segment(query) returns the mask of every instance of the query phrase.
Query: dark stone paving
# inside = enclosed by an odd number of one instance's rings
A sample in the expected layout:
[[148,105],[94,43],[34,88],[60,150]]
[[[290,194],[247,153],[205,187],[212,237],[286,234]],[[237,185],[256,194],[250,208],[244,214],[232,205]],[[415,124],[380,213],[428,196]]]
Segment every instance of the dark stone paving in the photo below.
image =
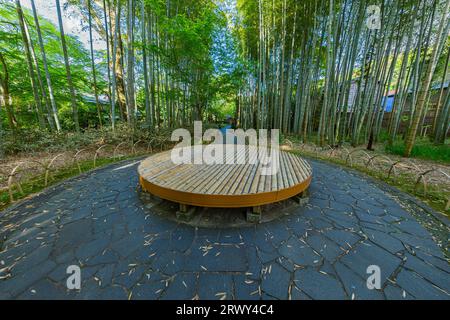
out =
[[[287,299],[450,299],[450,266],[442,252],[448,245],[449,226],[425,214],[420,203],[408,200],[401,205],[395,200],[409,198],[398,191],[389,190],[359,175],[329,164],[313,161],[314,176],[309,204],[296,209],[294,213],[268,223],[246,228],[226,229],[197,228],[169,221],[151,213],[140,200],[137,189],[137,161],[128,161],[89,173],[63,183],[0,213],[0,299]],[[81,266],[81,290],[68,290],[66,268],[70,265]],[[381,289],[369,290],[366,283],[368,265],[378,265],[381,271]]]

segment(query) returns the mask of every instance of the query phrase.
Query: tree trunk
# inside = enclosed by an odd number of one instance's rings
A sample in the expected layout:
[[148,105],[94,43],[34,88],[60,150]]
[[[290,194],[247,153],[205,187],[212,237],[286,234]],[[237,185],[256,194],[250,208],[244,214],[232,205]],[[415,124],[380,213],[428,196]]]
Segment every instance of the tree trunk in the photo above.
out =
[[127,19],[127,76],[127,120],[129,125],[134,126],[135,108],[134,80],[134,0],[128,0]]
[[43,109],[43,111],[45,114],[47,118],[48,123],[51,129],[54,130],[55,126],[51,115],[52,113],[49,99],[42,81],[42,77],[40,69],[33,42],[30,36],[29,30],[28,27],[27,22],[24,18],[24,24],[26,36],[29,41],[30,52],[32,57],[33,62],[36,69],[36,77],[42,97],[45,102],[45,113]]
[[[112,90],[111,67],[110,44],[107,12],[110,9],[107,9],[107,5],[106,0],[103,0],[103,16],[105,27],[105,38],[107,50],[107,64],[108,86],[108,90],[109,94],[110,106],[111,124],[113,122],[112,117],[112,111],[114,107],[114,102],[112,98]],[[108,3],[109,5],[109,0]]]
[[447,134],[450,128],[450,90],[447,90],[447,93],[446,98],[444,102],[443,108],[439,116],[437,124],[435,137],[434,140],[435,144],[444,144],[447,136]]
[[450,0],[447,0],[446,3],[441,20],[433,49],[432,56],[427,66],[427,70],[425,74],[425,77],[420,90],[415,110],[413,117],[411,126],[406,137],[404,155],[405,157],[409,157],[415,142],[417,132],[422,113],[431,83],[432,79],[435,69],[439,51],[440,44],[446,24],[450,23],[448,19],[448,14],[450,7]]
[[[3,71],[3,75],[0,74],[0,104],[5,106],[8,122],[11,130],[14,132],[18,125],[13,109],[11,101],[11,98],[9,90],[9,72],[7,66],[6,61],[2,53],[0,51],[0,62],[2,66]],[[1,123],[1,118],[0,121]]]
[[146,16],[145,5],[143,0],[141,0],[141,20],[142,42],[143,42],[142,49],[143,59],[144,85],[145,103],[146,123],[150,130],[152,123],[152,118],[150,106],[149,80],[148,70],[147,47],[147,38],[146,33],[147,23]]
[[329,107],[328,99],[330,83],[330,79],[332,68],[333,60],[332,62],[333,50],[332,41],[331,36],[332,38],[333,13],[334,15],[333,6],[333,0],[330,0],[329,9],[329,14],[327,23],[328,29],[327,34],[328,32],[327,47],[327,68],[324,89],[324,101],[320,117],[320,122],[318,136],[319,134],[319,145],[323,146],[325,142],[326,126],[328,115],[328,111]]
[[43,129],[45,128],[45,124],[44,119],[42,115],[42,107],[35,76],[31,54],[29,45],[29,41],[26,33],[25,26],[24,18],[22,8],[20,2],[20,0],[16,0],[16,8],[18,15],[19,23],[21,31],[23,43],[28,69],[29,76],[33,93],[34,101],[35,99],[36,109],[37,115],[40,127]]
[[92,35],[92,6],[91,1],[93,0],[87,0],[88,4],[88,13],[89,35],[90,46],[91,62],[91,66],[93,81],[95,99],[100,129],[102,126],[102,114],[101,107],[99,101],[97,85],[96,74],[95,64],[94,57],[93,38]]
[[120,0],[117,4],[118,10],[116,15],[119,16],[116,18],[117,22],[116,26],[117,32],[117,39],[116,62],[115,64],[116,66],[115,72],[116,76],[116,81],[117,95],[121,118],[124,119],[128,119],[127,108],[127,94],[125,86],[124,74],[123,59],[124,54],[123,53],[123,44],[122,40],[120,22],[121,9]]
[[[448,48],[447,51],[447,55],[443,74],[441,82],[441,87],[438,100],[436,106],[435,115],[433,121],[432,128],[433,136],[436,136],[436,127],[438,119],[440,115],[442,98],[443,98],[444,89],[445,79],[447,75],[447,71],[449,66],[450,58],[450,48]],[[449,91],[449,89],[447,86],[447,90]]]
[[59,27],[60,31],[61,41],[64,57],[65,66],[67,79],[70,93],[70,97],[73,115],[73,120],[75,125],[75,129],[78,133],[80,130],[78,114],[78,108],[76,102],[76,98],[74,86],[72,81],[72,77],[70,69],[70,65],[69,60],[65,38],[64,30],[61,11],[60,4],[60,0],[55,0],[58,18]]
[[50,104],[51,102],[52,114],[53,118],[57,131],[61,131],[61,126],[59,120],[58,111],[53,91],[53,88],[49,71],[48,66],[46,54],[43,41],[39,22],[34,0],[31,0],[32,9],[35,23],[36,30],[38,37],[38,41],[41,53],[46,79],[49,94]]
[[[117,86],[117,64],[118,38],[120,19],[120,5],[117,5],[116,8],[115,20],[115,24],[113,40],[112,65],[112,69],[115,71],[112,77],[111,110],[111,117],[112,129],[115,130],[115,120],[116,114],[115,115],[116,94],[116,90],[118,93]],[[119,104],[120,106],[120,101]]]

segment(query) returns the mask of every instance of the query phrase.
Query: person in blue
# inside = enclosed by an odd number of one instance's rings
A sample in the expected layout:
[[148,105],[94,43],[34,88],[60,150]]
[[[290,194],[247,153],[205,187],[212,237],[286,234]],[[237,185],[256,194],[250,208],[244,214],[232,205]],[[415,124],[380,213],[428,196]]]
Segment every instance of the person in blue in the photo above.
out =
[[[224,126],[220,128],[220,130],[223,136],[223,143],[226,143],[226,138],[227,130],[232,129],[236,129],[235,121],[234,120],[230,115],[226,115],[225,120],[225,124]],[[237,143],[237,139],[235,136],[234,141],[235,145]]]

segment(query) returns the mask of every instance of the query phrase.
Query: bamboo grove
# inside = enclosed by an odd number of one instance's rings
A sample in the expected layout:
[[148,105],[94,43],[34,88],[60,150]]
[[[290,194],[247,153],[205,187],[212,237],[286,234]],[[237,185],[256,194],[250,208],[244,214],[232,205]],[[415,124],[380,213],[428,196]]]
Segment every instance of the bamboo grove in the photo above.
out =
[[[46,29],[46,33],[41,32],[42,19],[36,9],[35,0],[31,1],[32,10],[26,14],[20,1],[2,1],[4,17],[11,21],[2,21],[3,40],[13,47],[9,52],[7,47],[1,51],[3,74],[2,89],[7,88],[11,81],[9,69],[19,69],[16,62],[26,62],[27,77],[22,76],[22,86],[29,86],[33,94],[32,101],[41,128],[61,130],[55,91],[51,76],[65,82],[65,86],[57,88],[66,92],[72,112],[72,123],[67,126],[70,130],[80,131],[80,123],[78,106],[86,93],[95,95],[97,125],[109,124],[113,127],[121,120],[131,126],[140,125],[144,127],[179,126],[203,116],[213,94],[211,87],[213,66],[210,54],[213,34],[218,27],[225,25],[226,21],[211,1],[137,1],[93,0],[65,2],[65,7],[76,7],[89,33],[89,52],[72,36],[66,36],[64,28],[63,7],[59,0],[54,1],[58,19],[58,32]],[[18,125],[13,109],[14,99],[19,104],[20,98],[9,95],[9,89],[2,92],[2,103],[5,107],[9,125],[13,128]],[[99,52],[93,49],[93,32],[97,33],[106,45],[106,50]],[[46,43],[52,52],[57,51],[51,61],[54,69],[59,68],[58,73],[50,75]],[[80,62],[81,69],[74,73],[71,59]],[[74,50],[84,53],[83,59],[71,56]],[[109,107],[99,101],[102,95],[107,96]],[[74,76],[78,82],[86,82],[88,88],[75,84]],[[17,34],[14,44],[9,36],[11,32]],[[49,42],[46,38],[58,38],[59,43]],[[17,56],[22,49],[25,53],[22,58]],[[64,64],[64,70],[59,67],[62,60]],[[69,49],[68,40],[73,44]],[[60,78],[63,71],[64,79]],[[16,94],[23,95],[23,91]]]
[[[279,128],[284,132],[298,134],[304,140],[311,139],[322,145],[326,142],[331,145],[338,145],[349,139],[353,145],[376,140],[383,130],[387,131],[391,142],[396,139],[405,108],[406,98],[411,99],[406,138],[406,154],[410,154],[418,128],[427,112],[431,81],[443,84],[448,78],[449,34],[449,1],[428,0],[372,1],[329,0],[323,1],[256,0],[239,0],[238,6],[240,14],[239,28],[240,52],[250,63],[252,72],[247,75],[246,85],[240,88],[238,110],[239,118],[244,126],[253,126]],[[443,142],[449,125],[449,94],[439,97],[432,132],[436,142]],[[384,111],[383,99],[391,89],[396,91],[393,109],[386,124],[382,126]],[[379,14],[378,25],[372,26],[370,5],[374,5],[372,14]]]
[[[35,125],[50,132],[79,131],[91,126],[114,128],[120,123],[141,130],[188,126],[195,120],[214,122],[223,118],[225,114],[234,113],[238,126],[245,128],[278,128],[285,134],[297,135],[304,141],[336,146],[348,141],[353,145],[368,143],[368,149],[384,135],[390,144],[399,139],[404,139],[406,157],[410,154],[418,135],[427,135],[436,143],[445,143],[450,123],[449,56],[450,0],[141,0],[53,0],[57,23],[53,24],[39,12],[36,3],[41,0],[0,0],[0,134],[13,134],[22,127]],[[85,47],[76,36],[67,34],[64,26],[65,12],[69,9],[76,11],[89,37]],[[424,133],[425,120],[432,110],[430,129]],[[387,111],[388,95],[394,91],[391,109]],[[104,43],[104,49],[94,49],[94,42]]]

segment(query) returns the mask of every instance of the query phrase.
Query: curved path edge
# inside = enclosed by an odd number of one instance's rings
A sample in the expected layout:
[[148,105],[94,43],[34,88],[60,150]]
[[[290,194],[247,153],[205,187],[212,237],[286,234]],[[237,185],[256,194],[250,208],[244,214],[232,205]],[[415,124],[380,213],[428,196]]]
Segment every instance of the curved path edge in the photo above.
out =
[[[346,168],[311,159],[315,175],[310,187],[310,204],[271,222],[246,228],[214,229],[196,228],[160,218],[142,204],[137,193],[138,179],[136,167],[142,157],[111,164],[66,180],[21,201],[0,213],[0,238],[3,242],[0,250],[0,299],[286,299],[450,299],[450,265],[442,253],[448,243],[449,227],[427,214],[427,207],[399,190]],[[81,290],[68,290],[66,286],[68,265],[79,265],[82,271]],[[367,286],[367,267],[377,264],[381,271],[381,289],[370,290]]]

